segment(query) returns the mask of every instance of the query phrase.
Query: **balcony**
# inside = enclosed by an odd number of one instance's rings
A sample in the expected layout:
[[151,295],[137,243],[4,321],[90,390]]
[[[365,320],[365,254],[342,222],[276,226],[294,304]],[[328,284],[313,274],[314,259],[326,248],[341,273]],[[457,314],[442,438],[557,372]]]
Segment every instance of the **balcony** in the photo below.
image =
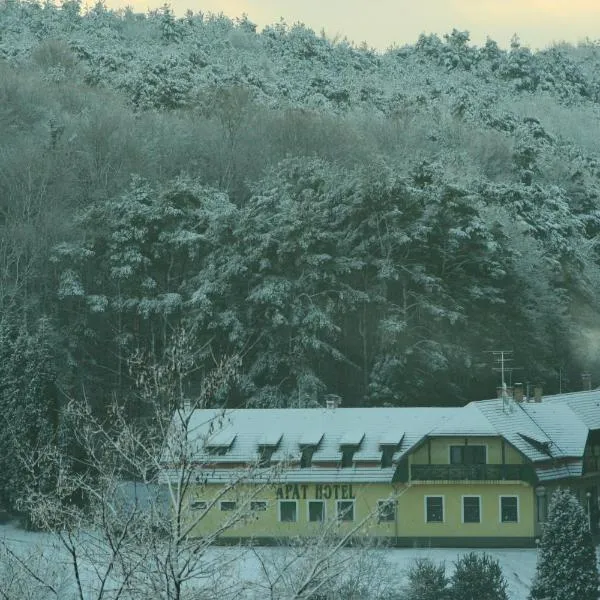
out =
[[507,480],[534,483],[536,479],[533,469],[527,465],[521,465],[481,464],[473,465],[439,464],[433,465],[426,464],[422,465],[410,465],[411,481],[496,481]]

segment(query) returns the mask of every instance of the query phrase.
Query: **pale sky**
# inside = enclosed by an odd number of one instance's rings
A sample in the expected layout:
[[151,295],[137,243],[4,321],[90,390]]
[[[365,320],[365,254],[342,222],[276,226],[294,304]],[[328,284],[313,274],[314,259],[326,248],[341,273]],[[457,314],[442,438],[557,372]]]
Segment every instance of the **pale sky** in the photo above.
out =
[[[365,41],[370,46],[383,50],[393,44],[414,43],[421,33],[447,34],[454,28],[470,31],[472,42],[482,44],[488,36],[496,41],[503,47],[507,47],[513,34],[517,33],[523,44],[536,48],[543,48],[555,41],[567,41],[575,43],[586,38],[596,40],[600,39],[600,0],[170,0],[169,4],[176,14],[183,15],[186,10],[223,13],[235,18],[245,13],[260,28],[279,21],[281,17],[290,25],[299,21],[319,33],[323,28],[329,37],[340,36],[358,43]],[[142,12],[162,6],[166,0],[107,0],[108,7],[119,8],[129,5],[135,10]]]

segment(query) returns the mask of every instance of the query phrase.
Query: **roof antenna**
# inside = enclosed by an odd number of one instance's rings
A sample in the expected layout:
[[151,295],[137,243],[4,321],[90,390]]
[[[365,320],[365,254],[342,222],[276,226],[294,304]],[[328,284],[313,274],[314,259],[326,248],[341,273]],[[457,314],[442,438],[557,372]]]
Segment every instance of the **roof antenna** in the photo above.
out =
[[510,414],[513,410],[512,393],[507,386],[506,379],[507,374],[510,376],[512,384],[512,372],[516,368],[507,366],[506,363],[513,360],[512,355],[514,351],[502,350],[496,351],[492,350],[487,352],[493,354],[495,361],[499,366],[493,368],[493,370],[500,373],[501,380],[498,390],[498,397],[502,398],[503,411]]

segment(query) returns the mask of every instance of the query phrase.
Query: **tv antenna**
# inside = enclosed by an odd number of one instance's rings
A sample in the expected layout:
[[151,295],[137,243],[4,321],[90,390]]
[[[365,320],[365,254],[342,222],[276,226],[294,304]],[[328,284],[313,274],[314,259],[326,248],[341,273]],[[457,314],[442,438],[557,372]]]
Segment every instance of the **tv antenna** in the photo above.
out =
[[513,399],[509,396],[506,381],[506,376],[509,375],[511,384],[512,384],[512,371],[519,369],[508,365],[512,360],[513,350],[491,350],[487,352],[493,355],[495,363],[499,366],[493,367],[493,370],[500,373],[501,383],[501,395],[503,402],[503,410],[506,412],[512,412],[513,408],[511,400]]

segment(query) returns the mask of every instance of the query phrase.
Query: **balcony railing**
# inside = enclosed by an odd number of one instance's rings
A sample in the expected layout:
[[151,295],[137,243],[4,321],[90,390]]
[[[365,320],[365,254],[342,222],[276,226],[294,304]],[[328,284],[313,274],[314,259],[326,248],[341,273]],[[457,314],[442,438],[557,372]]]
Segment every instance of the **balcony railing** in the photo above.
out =
[[411,481],[459,481],[463,480],[482,481],[493,481],[506,480],[535,482],[535,475],[532,468],[526,465],[507,465],[495,464],[469,465],[428,464],[424,465],[411,465]]

